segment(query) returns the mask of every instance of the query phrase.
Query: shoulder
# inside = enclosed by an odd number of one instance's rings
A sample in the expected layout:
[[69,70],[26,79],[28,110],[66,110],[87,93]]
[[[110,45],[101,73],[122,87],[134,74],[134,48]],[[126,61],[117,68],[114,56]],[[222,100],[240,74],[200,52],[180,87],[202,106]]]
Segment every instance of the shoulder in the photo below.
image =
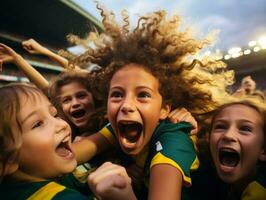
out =
[[150,168],[156,165],[161,164],[167,164],[172,166],[179,170],[183,176],[184,182],[190,185],[191,183],[190,176],[190,171],[198,168],[199,164],[193,143],[194,142],[190,139],[189,134],[192,126],[188,123],[184,123],[172,124],[167,122],[163,122],[157,127],[156,132],[154,137],[153,135],[149,148],[148,165]]
[[180,149],[184,150],[185,149],[194,151],[194,148],[193,143],[190,137],[191,126],[189,123],[183,122],[175,124],[165,121],[164,121],[159,124],[154,133],[151,139],[150,145],[151,151],[156,151],[154,152],[162,151],[164,152],[173,150]]

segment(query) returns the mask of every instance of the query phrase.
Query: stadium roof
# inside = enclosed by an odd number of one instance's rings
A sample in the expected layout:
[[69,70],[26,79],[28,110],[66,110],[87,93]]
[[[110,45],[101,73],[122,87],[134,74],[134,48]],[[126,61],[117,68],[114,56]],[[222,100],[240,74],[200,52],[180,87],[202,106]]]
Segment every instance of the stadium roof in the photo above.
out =
[[21,1],[17,0],[6,0],[1,2],[0,11],[0,17],[1,21],[0,28],[0,39],[19,43],[23,40],[33,38],[39,42],[53,49],[60,49],[69,47],[66,37],[67,34],[72,33],[84,37],[90,31],[96,28],[100,33],[103,29],[101,22],[96,19],[92,15],[76,4],[69,0],[43,0],[39,1],[33,0],[25,0]]

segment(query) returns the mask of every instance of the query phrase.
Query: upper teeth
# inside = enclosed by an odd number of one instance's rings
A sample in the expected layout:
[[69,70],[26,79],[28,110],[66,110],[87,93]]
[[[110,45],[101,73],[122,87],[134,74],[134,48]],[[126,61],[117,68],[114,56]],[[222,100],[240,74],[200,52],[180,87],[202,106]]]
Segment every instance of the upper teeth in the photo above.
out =
[[134,124],[134,122],[128,122],[130,121],[126,122],[128,121],[124,121],[120,123],[123,124]]

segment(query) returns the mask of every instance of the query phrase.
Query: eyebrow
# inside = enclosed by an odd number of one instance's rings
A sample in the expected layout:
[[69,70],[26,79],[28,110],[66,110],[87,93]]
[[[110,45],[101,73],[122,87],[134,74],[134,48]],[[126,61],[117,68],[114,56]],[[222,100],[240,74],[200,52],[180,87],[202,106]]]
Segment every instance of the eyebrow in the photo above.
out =
[[[30,113],[22,120],[21,125],[25,123],[29,118],[37,114],[38,112],[38,110],[34,110],[36,111],[33,111]],[[48,104],[49,110],[50,110],[54,107],[51,103],[49,106]]]
[[[137,86],[136,88],[137,90],[142,89],[147,89],[151,91],[155,91],[151,88],[146,86]],[[109,91],[110,90],[117,89],[124,90],[124,88],[120,86],[113,86],[115,87],[110,87]]]
[[[237,122],[246,123],[250,123],[254,124],[254,122],[247,119],[239,119],[241,120],[237,120]],[[214,123],[218,122],[222,122],[225,123],[229,121],[230,120],[220,119],[218,117],[217,121],[215,118]]]
[[22,120],[21,125],[22,125],[31,117],[36,114],[37,114],[38,111],[36,110],[34,111],[33,111],[29,114]]

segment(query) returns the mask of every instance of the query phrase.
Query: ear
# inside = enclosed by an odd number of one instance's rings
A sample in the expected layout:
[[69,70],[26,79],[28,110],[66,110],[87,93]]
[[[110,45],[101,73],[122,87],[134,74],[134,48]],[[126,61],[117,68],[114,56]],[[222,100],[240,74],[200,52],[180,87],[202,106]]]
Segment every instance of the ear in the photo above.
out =
[[169,113],[170,113],[171,109],[171,106],[169,105],[165,105],[165,106],[161,108],[160,115],[160,119],[163,120],[167,118]]
[[262,151],[260,155],[259,158],[260,161],[264,161],[265,163],[266,159],[266,150],[265,149],[263,150]]

